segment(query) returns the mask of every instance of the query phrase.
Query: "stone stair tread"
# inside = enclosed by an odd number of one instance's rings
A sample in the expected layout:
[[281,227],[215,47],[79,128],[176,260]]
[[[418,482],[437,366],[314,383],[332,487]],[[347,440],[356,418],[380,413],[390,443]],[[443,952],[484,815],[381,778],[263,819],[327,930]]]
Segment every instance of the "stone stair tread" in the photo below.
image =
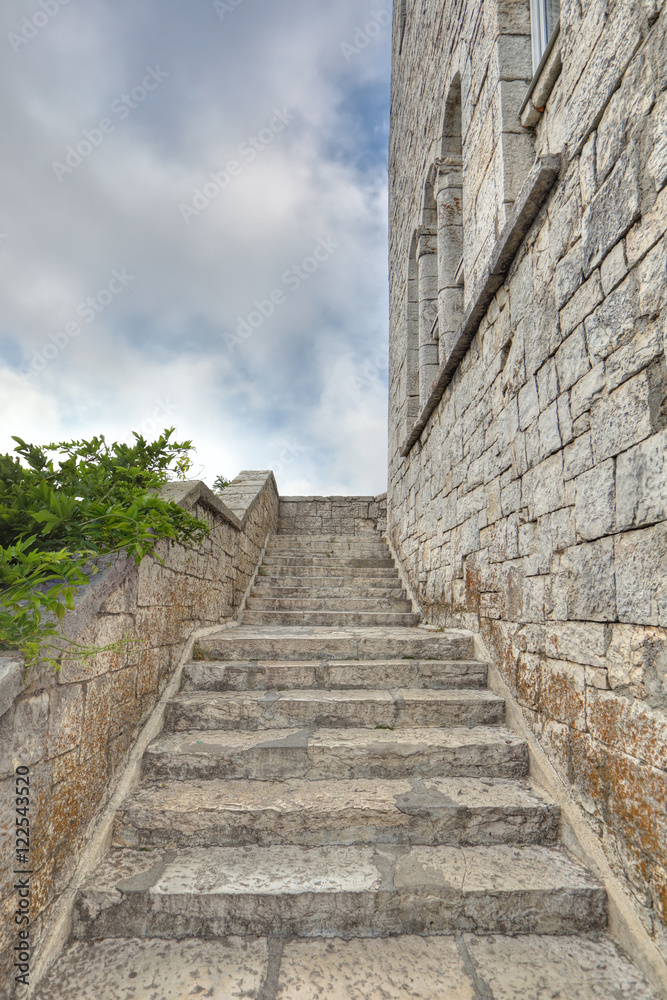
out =
[[343,933],[353,936],[396,932],[427,933],[461,930],[553,933],[603,929],[606,924],[606,893],[592,875],[558,848],[541,846],[406,846],[400,845],[307,847],[292,845],[261,847],[253,846],[135,850],[113,849],[79,891],[73,931],[75,937],[147,935],[187,937],[195,927],[204,938],[216,933],[277,933],[309,937]]
[[321,688],[326,689],[381,689],[422,687],[435,689],[485,687],[488,670],[484,662],[472,660],[400,660],[339,661],[332,660],[290,661],[194,661],[185,665],[182,690],[253,690]]
[[424,726],[496,724],[504,720],[504,700],[487,689],[451,689],[439,690],[417,688],[392,691],[360,689],[291,689],[284,691],[245,691],[237,692],[187,691],[175,694],[166,705],[165,728],[182,730],[262,726],[275,728],[290,727],[298,722],[309,725],[373,726]]
[[293,611],[259,611],[249,610],[244,612],[244,624],[285,624],[338,625],[342,624],[359,625],[417,625],[420,620],[420,614],[411,612],[355,611],[334,610],[328,611],[311,611],[307,610]]
[[152,777],[207,778],[212,777],[281,778],[294,777],[317,778],[394,776],[401,775],[526,777],[528,765],[527,744],[504,725],[470,727],[460,726],[395,729],[331,728],[306,728],[250,730],[195,730],[161,734],[150,744],[144,755],[145,773]]
[[114,842],[117,846],[219,846],[245,843],[340,844],[394,842],[418,844],[553,843],[557,838],[559,809],[525,780],[444,777],[420,779],[364,779],[259,781],[239,779],[142,784],[123,804],[116,818]]
[[[659,1000],[640,973],[605,935],[555,935],[493,936],[465,934],[458,941],[451,935],[427,938],[409,935],[351,940],[311,938],[286,942],[277,968],[275,1000],[315,1000],[322,997],[409,998],[413,1000],[467,1000],[482,995],[488,1000],[531,1000],[558,997],[569,1000]],[[268,972],[269,945],[266,937],[226,938],[218,941],[115,938],[99,942],[72,941],[38,989],[34,1000],[116,1000],[127,997],[181,1000],[185,997],[204,996],[214,1000],[230,1000],[231,996],[257,1000]],[[466,954],[474,961],[474,974],[465,961]]]
[[311,596],[307,598],[299,597],[285,597],[264,593],[260,595],[253,591],[248,599],[246,606],[249,610],[279,611],[305,610],[309,611],[322,610],[326,611],[385,612],[411,612],[413,605],[403,597],[394,598],[384,597],[374,598],[359,596],[346,598],[335,593],[329,596],[321,597]]

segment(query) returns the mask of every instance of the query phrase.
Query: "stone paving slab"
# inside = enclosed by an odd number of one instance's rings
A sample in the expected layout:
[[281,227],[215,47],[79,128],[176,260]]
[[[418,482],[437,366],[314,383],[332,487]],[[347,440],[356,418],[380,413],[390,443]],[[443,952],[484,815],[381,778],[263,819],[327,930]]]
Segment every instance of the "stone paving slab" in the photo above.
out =
[[251,1000],[257,998],[267,970],[268,948],[266,938],[229,938],[217,941],[142,939],[115,939],[92,943],[74,942],[69,946],[50,973],[39,986],[33,1000],[192,1000],[193,996],[214,1000]]
[[495,725],[505,720],[505,701],[487,689],[457,690],[433,690],[420,688],[397,690],[327,690],[315,689],[279,691],[223,692],[180,692],[170,700],[165,710],[165,731],[279,728],[292,728],[297,725],[324,727],[369,727],[380,726],[390,728]]
[[328,778],[428,776],[525,777],[528,772],[528,750],[525,742],[502,724],[497,726],[395,729],[276,729],[258,731],[195,731],[160,735],[147,749],[144,756],[144,773],[150,778],[258,778],[262,779],[285,778],[324,779]]
[[315,688],[328,689],[371,689],[414,688],[447,689],[484,688],[487,680],[487,667],[483,662],[471,660],[401,660],[347,661],[271,661],[257,662],[193,661],[185,666],[181,691],[202,690],[282,690]]
[[197,848],[139,851],[114,849],[78,893],[73,928],[74,938],[127,936],[167,937],[269,934],[304,937],[371,936],[406,933],[433,934],[460,931],[511,933],[573,933],[606,927],[606,892],[585,869],[555,848],[539,846],[445,847],[418,846],[282,847]]
[[280,781],[217,780],[145,784],[121,805],[114,825],[114,845],[121,847],[214,846],[292,844],[319,846],[327,844],[390,843],[469,845],[557,843],[559,830],[559,809],[525,782],[502,779],[449,778],[388,780],[359,778],[315,781],[295,779]]

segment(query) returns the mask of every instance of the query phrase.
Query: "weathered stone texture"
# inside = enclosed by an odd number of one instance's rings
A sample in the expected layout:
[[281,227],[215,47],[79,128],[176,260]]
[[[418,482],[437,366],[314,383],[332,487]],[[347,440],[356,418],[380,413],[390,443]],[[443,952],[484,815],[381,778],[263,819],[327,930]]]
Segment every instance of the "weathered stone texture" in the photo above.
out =
[[138,567],[124,557],[102,560],[100,571],[77,597],[77,609],[65,618],[65,631],[75,641],[100,647],[128,639],[128,644],[86,660],[66,660],[57,674],[47,664],[33,668],[0,717],[0,853],[3,876],[0,939],[2,991],[12,985],[10,952],[16,939],[12,913],[17,901],[11,887],[14,849],[14,767],[28,764],[31,772],[31,826],[34,833],[30,856],[32,871],[31,941],[34,961],[57,899],[69,884],[91,821],[102,811],[141,729],[178,664],[185,644],[193,629],[234,618],[258,565],[267,537],[277,527],[279,502],[273,473],[244,472],[224,491],[224,501],[200,483],[174,483],[164,492],[209,524],[210,534],[195,551],[160,541],[156,550],[163,562],[147,557]]
[[[429,621],[481,630],[543,747],[573,787],[618,878],[624,882],[647,929],[667,956],[667,837],[663,826],[667,764],[663,753],[667,708],[667,509],[665,333],[667,329],[667,9],[659,0],[591,0],[587,4],[561,3],[560,71],[545,98],[545,112],[531,111],[532,133],[519,128],[519,115],[530,73],[526,5],[491,0],[459,3],[430,1],[409,10],[401,51],[395,50],[390,158],[390,430],[388,532]],[[401,390],[408,350],[405,279],[410,238],[421,220],[423,192],[434,158],[441,155],[445,102],[456,76],[460,74],[464,299],[467,306],[481,268],[493,258],[503,221],[535,158],[560,154],[561,171],[445,390],[409,451],[405,452],[407,404]],[[521,155],[508,154],[512,139],[521,137]]]

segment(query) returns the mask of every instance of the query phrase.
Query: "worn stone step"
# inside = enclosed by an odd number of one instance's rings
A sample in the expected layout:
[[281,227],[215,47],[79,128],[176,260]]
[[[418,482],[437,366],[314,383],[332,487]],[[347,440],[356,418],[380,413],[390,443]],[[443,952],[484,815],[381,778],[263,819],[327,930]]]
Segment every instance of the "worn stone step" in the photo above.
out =
[[281,690],[314,688],[335,689],[367,689],[418,688],[446,689],[486,687],[487,667],[483,662],[460,660],[407,660],[337,661],[301,661],[291,662],[271,661],[259,663],[239,662],[194,661],[186,665],[183,672],[182,690],[244,691],[251,690]]
[[362,777],[402,777],[409,776],[440,777],[444,776],[522,778],[528,775],[528,751],[526,743],[503,725],[473,727],[382,729],[277,729],[258,731],[194,731],[163,734],[149,745],[143,757],[144,774],[150,780],[227,778],[270,779],[305,778],[309,780]]
[[556,848],[540,846],[343,846],[311,847],[281,845],[266,847],[253,846],[135,850],[113,849],[77,894],[72,935],[89,940],[117,936],[180,938],[270,934],[283,937],[380,936],[387,934],[438,934],[471,931],[479,933],[569,933],[602,930],[606,925],[606,892],[585,869]]
[[400,613],[413,611],[411,603],[404,598],[374,598],[359,596],[348,598],[341,597],[336,594],[326,597],[287,597],[271,596],[264,594],[258,595],[253,591],[247,602],[246,607],[250,610],[259,610],[270,611],[283,610],[290,611],[294,610],[357,611],[372,611]]
[[370,843],[448,844],[556,844],[559,831],[559,809],[524,781],[486,778],[451,778],[384,780],[359,778],[313,781],[294,779],[284,781],[220,780],[144,784],[123,803],[115,818],[113,843],[119,847],[212,846],[299,844],[306,846]]
[[436,632],[423,628],[379,627],[362,628],[353,626],[346,628],[270,626],[254,627],[244,625],[221,630],[197,641],[196,655],[205,658],[230,661],[265,660],[361,659],[366,660],[411,658],[416,659],[471,659],[474,655],[474,637],[472,633],[454,629]]
[[243,623],[247,625],[308,625],[335,626],[356,625],[369,627],[380,626],[408,627],[418,625],[421,619],[420,614],[412,612],[393,612],[371,611],[366,612],[338,610],[324,611],[268,611],[246,610],[243,615]]
[[310,566],[306,565],[293,566],[276,564],[267,566],[263,563],[258,572],[257,579],[286,577],[297,578],[305,581],[303,585],[308,586],[311,579],[337,579],[346,578],[348,583],[375,580],[380,581],[384,586],[386,581],[398,581],[399,577],[395,567],[377,568],[361,568],[343,565]]
[[348,556],[335,556],[299,554],[291,556],[281,553],[276,555],[266,554],[263,561],[262,566],[274,566],[348,567],[354,569],[391,569],[396,573],[396,568],[389,555],[365,558],[352,555]]
[[112,938],[100,941],[72,941],[39,986],[33,1000],[177,1000],[201,996],[213,1000],[268,997],[261,985],[267,981],[276,984],[275,1000],[438,1000],[550,1000],[660,1000],[637,968],[606,935],[466,935],[429,937],[404,935],[346,940],[335,938],[297,938],[278,947],[266,937],[237,937],[206,941],[189,938],[178,940]]
[[376,726],[400,728],[420,727],[497,725],[505,720],[505,701],[488,690],[444,690],[406,689],[393,692],[385,690],[316,690],[226,692],[179,692],[166,704],[164,725],[166,731],[281,728],[292,728],[297,725],[325,728],[340,726],[370,728]]
[[341,580],[339,585],[285,585],[282,578],[271,578],[269,583],[265,577],[260,582],[255,584],[252,591],[252,597],[315,599],[327,598],[338,599],[350,599],[354,598],[396,600],[406,600],[405,593],[399,585],[377,586],[363,582],[349,582],[345,583]]
[[358,557],[371,557],[390,558],[390,553],[386,543],[375,541],[356,543],[332,543],[322,542],[317,544],[307,545],[293,543],[287,544],[277,544],[273,541],[269,541],[265,554],[274,555],[278,554],[293,555],[336,555]]

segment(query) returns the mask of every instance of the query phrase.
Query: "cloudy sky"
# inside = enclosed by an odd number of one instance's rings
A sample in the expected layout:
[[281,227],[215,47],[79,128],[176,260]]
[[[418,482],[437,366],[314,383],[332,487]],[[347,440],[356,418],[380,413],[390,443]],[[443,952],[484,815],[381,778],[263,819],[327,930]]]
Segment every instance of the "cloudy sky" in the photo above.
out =
[[173,425],[197,446],[195,475],[207,481],[245,469],[274,468],[282,494],[377,493],[386,489],[386,364],[387,340],[386,188],[390,55],[389,0],[122,0],[6,0],[2,7],[0,112],[3,138],[0,171],[0,450],[10,450],[12,433],[37,443],[101,433],[116,439]]

